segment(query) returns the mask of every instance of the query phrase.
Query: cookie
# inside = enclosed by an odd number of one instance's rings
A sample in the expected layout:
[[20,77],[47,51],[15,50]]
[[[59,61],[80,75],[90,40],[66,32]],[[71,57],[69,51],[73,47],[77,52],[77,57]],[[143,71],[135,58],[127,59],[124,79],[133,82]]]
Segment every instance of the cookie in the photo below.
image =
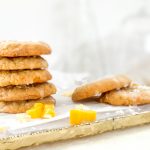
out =
[[0,70],[19,70],[23,69],[21,70],[26,69],[36,69],[47,68],[48,66],[47,62],[42,57],[38,56],[34,57],[18,57],[10,58],[4,57],[0,57]]
[[72,100],[74,101],[78,101],[86,99],[97,96],[100,96],[102,93],[116,89],[121,89],[119,88],[130,86],[128,85],[132,82],[131,81],[127,76],[123,75],[117,75],[115,76],[109,77],[87,84],[81,86],[76,88],[73,93],[72,96]]
[[10,41],[3,41],[1,42],[0,43],[0,56],[3,57],[10,57],[27,56],[34,56],[46,54],[50,54],[51,53],[51,49],[46,43],[40,42],[26,42]]
[[13,114],[18,113],[23,113],[25,112],[32,107],[35,103],[40,103],[38,102],[42,103],[51,104],[55,104],[55,99],[52,97],[47,97],[43,99],[33,100],[20,101],[18,102],[19,101],[15,102],[17,101],[11,102],[0,102],[0,113],[11,113]]
[[45,82],[51,79],[52,77],[50,73],[46,70],[21,70],[19,71],[0,71],[0,87],[2,87],[12,85],[27,85],[35,83],[40,83]]
[[19,101],[33,99],[38,99],[46,97],[56,93],[56,87],[51,83],[41,83],[39,84],[24,85],[20,86],[14,86],[0,87],[0,101]]
[[136,85],[131,87],[125,88],[123,88],[119,90],[114,90],[106,93],[100,98],[100,102],[108,103],[109,104],[119,106],[137,105],[149,104],[150,102],[150,87],[144,86]]

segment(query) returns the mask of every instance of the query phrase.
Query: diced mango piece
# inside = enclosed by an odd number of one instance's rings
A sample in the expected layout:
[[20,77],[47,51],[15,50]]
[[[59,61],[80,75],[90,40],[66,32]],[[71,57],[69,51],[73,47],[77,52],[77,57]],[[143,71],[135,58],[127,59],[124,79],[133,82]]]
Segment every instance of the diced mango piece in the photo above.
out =
[[30,118],[42,118],[43,114],[43,110],[40,108],[33,108],[26,111],[26,113],[30,116],[32,117]]
[[55,109],[54,104],[45,104],[45,108],[44,106],[45,109],[49,108],[54,110]]
[[42,103],[35,103],[33,107],[34,108],[39,108],[44,109],[44,104]]
[[52,117],[56,116],[54,108],[54,105],[52,104],[48,104],[50,105],[46,104],[44,110],[44,116],[47,115],[45,116],[50,115]]
[[55,114],[54,105],[52,104],[47,104],[39,103],[35,103],[33,107],[25,112],[32,118],[48,118],[53,117],[57,114]]
[[79,124],[92,122],[96,120],[96,111],[92,110],[88,110],[78,109],[74,109],[70,110],[70,124],[73,125],[79,125]]

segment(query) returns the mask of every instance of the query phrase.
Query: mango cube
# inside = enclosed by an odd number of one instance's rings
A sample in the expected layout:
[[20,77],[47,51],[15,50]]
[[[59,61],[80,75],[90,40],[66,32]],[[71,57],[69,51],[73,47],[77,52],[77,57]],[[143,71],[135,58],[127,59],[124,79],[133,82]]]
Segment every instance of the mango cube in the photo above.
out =
[[92,110],[88,110],[78,109],[73,109],[71,110],[70,111],[70,124],[73,125],[78,125],[84,123],[88,123],[92,122],[96,120],[96,111]]
[[44,118],[45,117],[46,119],[48,115],[49,117],[48,118],[53,117],[57,114],[55,114],[54,105],[52,104],[47,104],[39,103],[35,103],[33,107],[25,112],[30,116],[30,117],[34,119],[37,118]]
[[46,104],[44,110],[44,116],[50,115],[52,117],[56,116],[54,108],[54,105],[52,104]]
[[54,110],[55,109],[54,104],[45,104],[44,108],[47,109],[53,109]]
[[44,104],[42,103],[35,103],[33,107],[33,108],[37,108],[44,109]]
[[33,108],[26,111],[26,113],[30,116],[32,116],[30,117],[34,119],[35,118],[42,118],[43,114],[43,110],[40,108]]

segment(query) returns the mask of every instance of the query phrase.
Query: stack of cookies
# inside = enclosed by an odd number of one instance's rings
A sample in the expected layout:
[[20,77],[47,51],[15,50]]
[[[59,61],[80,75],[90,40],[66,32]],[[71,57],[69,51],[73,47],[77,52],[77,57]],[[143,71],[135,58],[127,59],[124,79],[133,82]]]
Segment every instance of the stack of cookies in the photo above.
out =
[[51,74],[45,69],[48,67],[47,61],[39,55],[49,54],[51,53],[51,49],[47,44],[40,42],[21,42],[7,41],[3,41],[5,42],[0,42],[0,112],[7,113],[20,113],[24,112],[32,107],[35,103],[39,102],[44,103],[55,103],[54,99],[51,95],[56,93],[56,89],[54,85],[51,83],[46,82],[52,78]]

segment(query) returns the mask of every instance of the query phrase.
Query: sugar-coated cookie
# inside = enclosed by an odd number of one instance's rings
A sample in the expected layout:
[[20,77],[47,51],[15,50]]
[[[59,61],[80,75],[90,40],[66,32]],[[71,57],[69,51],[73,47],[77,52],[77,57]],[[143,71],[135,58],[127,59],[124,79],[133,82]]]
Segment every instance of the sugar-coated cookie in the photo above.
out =
[[48,62],[47,64],[46,60],[39,56],[34,56],[32,57],[16,57],[12,58],[4,57],[0,57],[0,70],[17,70],[32,69],[40,69],[47,68],[48,66]]
[[47,97],[43,99],[33,100],[19,101],[15,102],[17,101],[11,102],[0,102],[0,113],[13,113],[11,114],[18,113],[23,113],[25,112],[29,109],[36,103],[42,103],[51,104],[55,104],[55,99],[52,97]]
[[103,79],[87,84],[81,86],[76,88],[73,93],[72,96],[72,100],[74,101],[78,101],[93,97],[98,96],[103,93],[109,91],[116,89],[118,89],[129,86],[131,82],[131,81],[127,76],[123,75],[117,75],[115,76],[107,77]]
[[51,48],[46,43],[40,42],[29,42],[13,41],[1,41],[0,44],[0,57],[10,57],[27,56],[34,56],[46,54],[50,54],[51,52]]
[[0,87],[2,87],[12,85],[27,85],[35,83],[40,83],[45,82],[51,79],[52,77],[50,73],[46,70],[18,70],[16,71],[0,71]]
[[17,86],[12,86],[0,87],[0,101],[18,101],[34,99],[38,99],[46,97],[56,93],[56,87],[51,83],[40,83],[38,84],[25,85]]
[[100,98],[100,102],[108,103],[108,104],[120,106],[137,105],[149,104],[150,102],[150,87],[138,85],[134,85],[132,86],[127,88],[123,88],[119,90],[115,90],[108,92],[107,92]]

